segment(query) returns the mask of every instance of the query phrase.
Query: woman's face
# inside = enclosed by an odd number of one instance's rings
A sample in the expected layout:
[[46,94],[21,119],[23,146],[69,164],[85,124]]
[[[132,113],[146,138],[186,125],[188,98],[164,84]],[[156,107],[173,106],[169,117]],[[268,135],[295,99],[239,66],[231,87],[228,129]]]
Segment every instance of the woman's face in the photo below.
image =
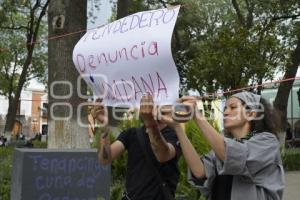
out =
[[234,97],[230,97],[226,102],[224,110],[224,116],[223,120],[224,126],[225,129],[230,132],[231,130],[236,129],[242,128],[244,126],[248,123],[249,123],[248,118],[248,113],[247,113],[244,105],[242,105],[242,101],[239,99]]

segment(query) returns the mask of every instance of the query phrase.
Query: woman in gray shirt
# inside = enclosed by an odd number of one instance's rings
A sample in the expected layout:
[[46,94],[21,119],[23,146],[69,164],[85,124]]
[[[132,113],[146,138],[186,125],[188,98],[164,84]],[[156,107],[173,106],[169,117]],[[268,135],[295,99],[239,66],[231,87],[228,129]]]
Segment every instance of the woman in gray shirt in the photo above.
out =
[[212,148],[210,153],[200,158],[181,127],[177,122],[167,115],[162,115],[162,120],[174,128],[181,145],[183,155],[190,169],[189,177],[189,181],[198,187],[203,194],[211,200],[277,200],[282,199],[284,184],[284,173],[280,155],[279,144],[276,135],[277,127],[279,124],[279,116],[266,102],[261,96],[248,92],[241,92],[231,96],[226,102],[224,113],[224,131],[231,137],[226,137],[218,133],[207,121],[196,108],[196,103],[197,99],[194,97],[184,97],[180,99],[182,103],[193,107],[195,111],[193,114],[195,121]]

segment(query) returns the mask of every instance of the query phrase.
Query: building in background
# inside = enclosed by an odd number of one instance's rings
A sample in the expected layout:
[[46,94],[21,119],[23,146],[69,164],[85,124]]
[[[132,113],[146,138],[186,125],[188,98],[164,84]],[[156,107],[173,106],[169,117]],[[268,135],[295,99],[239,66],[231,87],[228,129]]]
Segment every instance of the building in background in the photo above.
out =
[[[47,96],[47,91],[40,89],[25,89],[21,92],[21,96],[14,125],[12,132],[13,135],[15,136],[21,133],[28,137],[33,137],[37,134],[47,134],[47,109],[48,105]],[[8,100],[5,96],[0,96],[0,127],[1,135],[4,131],[5,121],[8,108]]]
[[[289,97],[288,101],[287,114],[287,120],[288,124],[286,138],[288,144],[292,146],[300,146],[300,80],[295,80],[291,91]],[[277,94],[278,86],[278,84],[275,84],[269,87],[265,87],[262,91],[262,95],[265,99],[269,100],[269,101],[272,105],[274,101]]]

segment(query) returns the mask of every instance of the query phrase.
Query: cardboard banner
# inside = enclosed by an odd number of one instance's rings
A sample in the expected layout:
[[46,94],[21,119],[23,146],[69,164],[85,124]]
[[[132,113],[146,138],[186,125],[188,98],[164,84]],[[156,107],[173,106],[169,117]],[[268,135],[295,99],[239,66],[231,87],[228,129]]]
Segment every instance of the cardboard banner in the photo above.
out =
[[153,96],[155,103],[159,105],[172,104],[178,98],[179,84],[179,75],[172,57],[171,46],[171,38],[180,7],[176,7],[139,12],[113,22],[97,29],[88,31],[80,40],[75,47],[73,53],[73,61],[80,74],[93,91],[95,96],[102,98],[105,105],[112,106],[139,107],[140,99],[142,94],[148,92]]

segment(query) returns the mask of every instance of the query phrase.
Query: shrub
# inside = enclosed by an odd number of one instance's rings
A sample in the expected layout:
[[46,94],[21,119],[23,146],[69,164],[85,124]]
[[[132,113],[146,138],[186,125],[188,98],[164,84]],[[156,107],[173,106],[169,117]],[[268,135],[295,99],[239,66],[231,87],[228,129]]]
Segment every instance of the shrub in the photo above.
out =
[[33,147],[34,148],[47,148],[47,142],[43,142],[38,140],[34,140],[32,141]]
[[115,199],[117,200],[122,198],[124,189],[124,179],[122,180],[115,180],[115,178],[111,185],[110,190],[110,199]]
[[296,170],[300,170],[300,149],[292,148],[288,148],[290,149],[285,149],[284,153],[282,155],[283,165],[285,169],[286,170],[291,171]]
[[[205,198],[200,194],[199,190],[195,188],[190,184],[188,183],[187,176],[187,166],[185,162],[183,157],[181,157],[178,164],[179,165],[180,175],[180,179],[176,192],[177,199],[180,199],[181,196],[185,199],[201,200]],[[203,155],[209,152],[211,148],[210,147],[210,146],[204,138],[201,132],[194,121],[190,121],[185,124],[185,131],[187,135],[197,152],[198,152],[199,156]],[[219,130],[218,126],[217,125],[214,121],[209,122],[218,130]]]
[[[9,200],[10,198],[11,181],[11,177],[12,163],[13,153],[15,146],[9,146],[7,147],[1,147],[0,150],[0,200]],[[44,148],[48,147],[46,142],[41,142],[36,140],[32,142],[34,148]],[[20,145],[20,147],[26,147],[25,142],[21,143],[17,143],[12,143],[17,146]]]
[[10,198],[11,179],[12,161],[12,156],[14,149],[13,147],[1,147],[0,150],[0,199],[3,200],[9,200]]

